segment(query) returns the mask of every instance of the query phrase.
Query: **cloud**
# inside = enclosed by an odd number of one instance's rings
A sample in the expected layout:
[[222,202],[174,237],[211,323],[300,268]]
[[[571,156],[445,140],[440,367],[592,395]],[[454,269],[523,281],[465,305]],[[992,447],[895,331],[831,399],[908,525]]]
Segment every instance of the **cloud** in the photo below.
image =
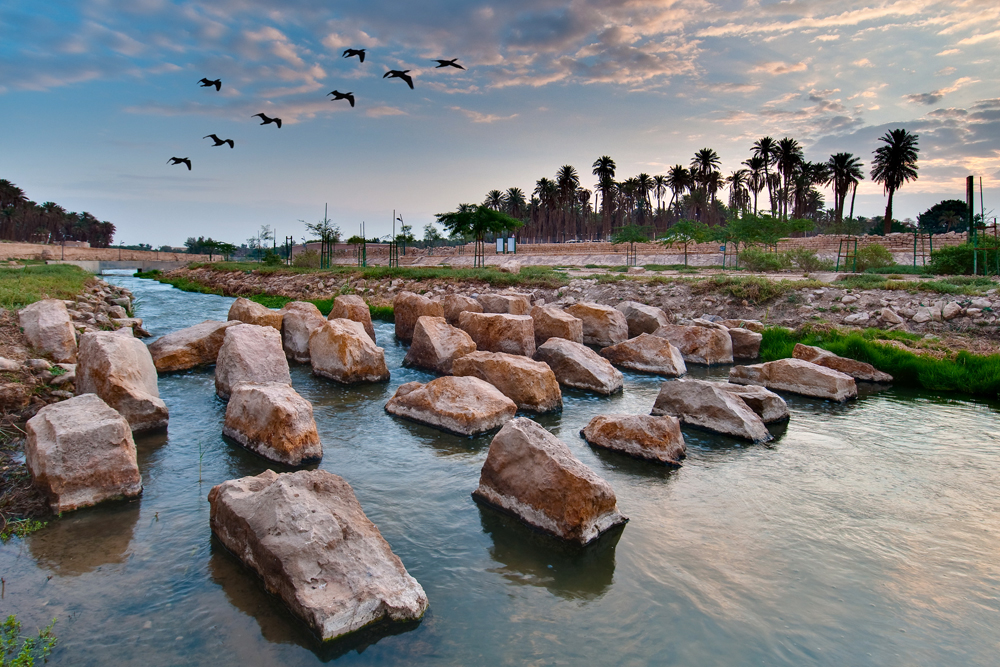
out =
[[472,110],[465,109],[457,106],[452,106],[450,108],[463,114],[474,123],[492,123],[504,120],[510,120],[520,115],[516,113],[506,116],[502,116],[493,114],[485,114]]
[[800,62],[791,64],[780,61],[772,61],[760,63],[751,69],[749,73],[764,73],[772,75],[781,75],[794,72],[805,71],[807,68],[807,62]]
[[983,34],[974,35],[963,39],[958,42],[958,45],[962,46],[967,45],[973,45],[989,41],[995,41],[1000,39],[1000,29],[992,32]]
[[951,86],[939,89],[926,93],[904,95],[903,98],[913,103],[929,105],[934,104],[941,100],[946,95],[956,91],[967,84],[976,82],[970,77],[961,77]]
[[853,62],[854,65],[858,67],[871,68],[875,65],[867,58],[863,58]]
[[394,107],[382,105],[365,110],[365,115],[374,118],[378,118],[387,116],[408,115],[405,111]]

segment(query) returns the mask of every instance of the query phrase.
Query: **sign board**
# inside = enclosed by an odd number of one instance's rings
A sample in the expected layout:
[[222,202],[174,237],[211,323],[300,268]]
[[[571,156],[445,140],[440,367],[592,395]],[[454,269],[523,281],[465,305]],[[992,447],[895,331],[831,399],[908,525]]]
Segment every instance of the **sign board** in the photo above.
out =
[[724,252],[723,253],[726,251],[726,247],[727,246],[723,245],[719,247],[720,252]]
[[503,253],[504,249],[503,244],[504,246],[504,239],[500,238],[496,238],[496,253],[499,254]]
[[507,239],[507,244],[508,252],[512,253],[516,252],[516,245],[514,236]]

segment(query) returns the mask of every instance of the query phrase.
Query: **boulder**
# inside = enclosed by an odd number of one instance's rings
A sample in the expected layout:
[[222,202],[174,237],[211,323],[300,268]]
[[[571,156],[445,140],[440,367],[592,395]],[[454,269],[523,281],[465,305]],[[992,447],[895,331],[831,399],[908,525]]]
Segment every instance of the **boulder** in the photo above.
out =
[[961,315],[962,309],[961,305],[955,302],[947,302],[942,309],[942,317],[944,321],[949,321]]
[[694,325],[688,326],[668,324],[656,330],[653,335],[665,338],[680,350],[685,362],[705,365],[728,364],[733,362],[733,350],[731,336],[728,329],[721,327],[714,327]]
[[651,334],[660,327],[670,323],[665,313],[662,309],[633,301],[626,301],[617,305],[616,309],[623,313],[626,319],[629,338],[634,338],[644,333]]
[[571,315],[556,307],[548,306],[534,306],[530,313],[533,320],[533,327],[536,347],[541,345],[550,338],[560,338],[583,344],[583,321]]
[[394,296],[393,303],[396,338],[402,342],[408,343],[412,340],[414,328],[419,317],[423,316],[444,317],[443,305],[439,302],[411,292],[404,291]]
[[259,475],[226,481],[212,488],[209,494],[211,531],[228,550],[262,578],[267,590],[276,595],[324,641],[332,640],[383,620],[402,622],[419,620],[427,609],[428,600],[420,584],[411,576],[363,510],[349,484],[343,478],[321,469],[280,474],[268,469]]
[[426,383],[412,382],[401,385],[384,408],[388,413],[462,435],[474,435],[488,431],[513,418],[517,408],[515,403],[490,384],[475,377],[444,376]]
[[762,334],[743,328],[731,328],[728,332],[730,336],[732,344],[732,352],[734,359],[754,359],[758,357],[763,337]]
[[460,314],[459,327],[469,334],[480,351],[499,352],[529,356],[533,355],[535,348],[533,321],[531,316],[494,313],[476,313],[467,311]]
[[228,314],[228,320],[236,320],[248,324],[271,327],[281,332],[282,312],[272,310],[258,303],[239,296],[233,303]]
[[480,313],[484,312],[483,307],[476,299],[466,296],[457,294],[449,294],[442,297],[441,301],[444,311],[444,316],[448,324],[458,327],[460,314],[467,311]]
[[344,319],[327,320],[323,325],[314,330],[309,341],[309,351],[313,374],[347,384],[365,382],[377,382],[389,380],[390,374],[385,362],[383,348],[377,347],[365,331],[363,325],[355,321]]
[[143,319],[133,317],[131,318],[119,318],[110,320],[111,324],[116,327],[119,331],[123,331],[132,337],[141,338],[148,338],[152,335],[143,328]]
[[340,295],[335,298],[328,319],[346,319],[360,323],[371,338],[373,342],[377,342],[369,307],[363,299],[356,295]]
[[765,330],[765,325],[759,321],[755,320],[735,319],[726,319],[718,322],[730,329],[739,328],[747,329],[757,333],[761,333]]
[[579,343],[559,338],[550,338],[535,351],[535,360],[544,362],[551,368],[560,384],[574,388],[588,390],[607,395],[620,391],[623,386],[623,375],[611,363],[589,348]]
[[553,372],[547,364],[519,355],[477,351],[466,355],[454,361],[452,373],[456,376],[473,376],[488,382],[513,401],[519,409],[539,413],[551,412],[562,408],[562,399],[559,384]]
[[164,428],[168,425],[168,407],[159,397],[156,369],[147,346],[134,337],[127,337],[108,332],[94,332],[81,335],[76,372],[75,393],[79,395],[93,393],[118,412],[127,420],[133,432]]
[[505,273],[516,274],[520,273],[522,266],[520,262],[514,259],[509,259],[500,263],[497,268],[500,272]]
[[667,415],[660,416],[644,415],[608,414],[594,417],[580,433],[590,445],[624,453],[637,458],[667,464],[680,465],[686,453],[686,447],[678,418]]
[[309,348],[309,341],[312,333],[327,321],[316,305],[308,302],[295,301],[288,304],[281,310],[282,318],[281,330],[283,347],[286,357],[300,363],[309,363],[310,359]]
[[617,344],[628,339],[628,325],[624,314],[614,308],[596,303],[580,302],[565,308],[566,312],[582,321],[583,337],[583,343],[603,347]]
[[161,337],[149,345],[149,351],[158,372],[167,372],[184,370],[200,366],[215,364],[220,349],[224,340],[226,331],[229,327],[239,325],[238,321],[223,321],[207,320],[199,324],[176,331]]
[[814,346],[809,346],[797,343],[793,349],[793,358],[806,361],[847,374],[856,380],[883,383],[890,383],[894,380],[891,375],[878,370],[870,364],[847,358],[841,357],[833,353]]
[[901,324],[905,321],[898,314],[888,307],[882,309],[879,314],[879,317],[886,323],[892,325]]
[[643,333],[636,337],[615,345],[603,348],[600,354],[616,366],[638,371],[652,373],[668,377],[677,377],[687,372],[686,366],[680,351],[666,339],[646,333]]
[[478,302],[482,305],[483,313],[505,313],[517,315],[526,315],[530,313],[531,307],[530,296],[522,295],[482,294],[477,297]]
[[843,401],[857,397],[857,390],[854,378],[841,372],[799,359],[783,359],[755,365],[735,366],[730,370],[729,381],[736,384],[765,386],[770,389],[837,401]]
[[278,382],[260,384],[242,383],[234,387],[227,406],[223,430],[223,434],[235,440],[248,449],[270,460],[292,466],[297,466],[319,461],[322,457],[322,447],[314,418],[311,403],[302,397],[289,385]]
[[508,422],[492,440],[481,474],[479,486],[472,494],[476,500],[510,513],[529,525],[562,539],[584,545],[596,540],[602,533],[629,520],[618,511],[615,493],[611,486],[575,457],[569,447],[537,423],[527,418],[519,418]]
[[422,316],[417,321],[413,334],[412,342],[403,361],[403,365],[412,367],[423,368],[439,374],[447,375],[452,373],[452,364],[457,358],[476,351],[476,345],[466,332],[448,324],[445,318],[440,317]]
[[260,383],[277,382],[292,385],[288,364],[283,350],[279,331],[269,326],[238,324],[227,329],[217,359],[215,375],[216,392],[222,399],[228,399],[234,387],[241,382]]
[[136,497],[142,492],[142,482],[137,463],[136,449],[129,424],[125,418],[94,394],[89,393],[43,407],[26,424],[25,462],[35,484],[46,496],[52,512],[58,513],[94,505],[109,499]]
[[762,420],[739,396],[724,389],[717,383],[691,379],[664,382],[653,406],[651,415],[672,415],[686,425],[755,442],[765,442],[772,439]]
[[33,348],[49,356],[57,362],[73,363],[77,362],[77,346],[74,328],[64,301],[55,299],[45,299],[26,306],[19,313],[19,322],[27,342]]
[[719,386],[726,391],[738,395],[761,419],[766,424],[789,420],[789,411],[786,402],[778,395],[763,387],[754,385],[740,385],[729,383],[720,383]]

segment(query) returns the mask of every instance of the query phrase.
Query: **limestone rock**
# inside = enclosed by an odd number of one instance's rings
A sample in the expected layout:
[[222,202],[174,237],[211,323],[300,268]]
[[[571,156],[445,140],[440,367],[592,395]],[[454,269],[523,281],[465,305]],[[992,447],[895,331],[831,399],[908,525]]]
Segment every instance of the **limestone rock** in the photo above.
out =
[[276,595],[324,641],[332,640],[384,619],[399,622],[420,620],[429,602],[420,584],[411,576],[363,510],[349,484],[341,477],[320,469],[280,474],[267,470],[260,475],[230,480],[212,488],[209,494],[211,529],[223,545],[262,578],[267,590]]
[[505,313],[517,315],[526,315],[530,313],[531,309],[530,297],[523,295],[508,295],[487,293],[479,295],[477,299],[482,306],[484,313]]
[[582,320],[571,315],[556,307],[548,306],[534,306],[531,311],[536,347],[541,345],[550,338],[560,338],[583,344],[583,335]]
[[19,370],[21,365],[18,362],[8,358],[0,357],[0,371],[15,371]]
[[719,383],[720,388],[737,395],[758,415],[765,424],[775,423],[789,419],[789,412],[786,401],[775,393],[763,387],[754,385],[741,385],[729,383]]
[[157,371],[166,372],[183,370],[215,363],[224,340],[226,331],[229,327],[239,325],[238,321],[223,321],[207,320],[199,324],[176,331],[161,337],[148,346]]
[[152,335],[143,328],[143,320],[140,318],[133,317],[131,318],[118,318],[110,320],[111,324],[115,326],[119,331],[124,331],[130,336],[138,338],[148,338]]
[[58,513],[94,505],[109,499],[138,496],[143,488],[137,461],[136,449],[128,421],[93,393],[45,406],[27,422],[27,437],[25,447],[25,462],[35,484],[46,496],[53,512]]
[[77,359],[77,346],[74,328],[64,301],[55,299],[45,299],[26,306],[19,313],[19,324],[29,345],[39,351],[50,356],[57,362],[75,363]]
[[525,417],[509,421],[494,438],[482,469],[479,486],[472,494],[475,499],[512,514],[527,524],[563,539],[583,545],[594,541],[604,532],[627,521],[626,517],[619,512],[615,494],[610,485],[574,456],[568,446],[535,422]]
[[239,296],[233,303],[228,314],[228,320],[237,320],[247,324],[271,327],[281,332],[282,312],[272,310],[262,305]]
[[309,340],[309,350],[312,369],[315,375],[329,378],[344,384],[387,381],[390,374],[385,362],[383,348],[377,347],[365,331],[363,325],[355,321],[344,319],[334,319],[326,322],[321,326],[314,330]]
[[685,361],[689,363],[708,365],[723,364],[733,363],[733,352],[732,339],[728,329],[722,327],[718,328],[705,326],[687,326],[668,324],[656,330],[653,335],[665,338],[680,350]]
[[490,384],[475,377],[463,377],[445,376],[424,384],[412,382],[401,385],[384,408],[388,413],[462,435],[474,435],[488,431],[513,418],[517,408],[515,403]]
[[242,383],[234,386],[226,411],[223,433],[232,438],[248,449],[268,459],[291,466],[297,466],[318,461],[322,458],[322,447],[314,418],[311,403],[302,397],[289,385],[282,383],[268,383],[260,384]]
[[762,333],[765,328],[764,324],[756,320],[732,319],[726,319],[718,322],[730,329],[739,328],[747,329],[757,333]]
[[547,364],[551,368],[560,384],[574,388],[593,391],[607,395],[620,391],[623,386],[623,375],[611,363],[589,348],[579,343],[559,338],[550,338],[537,349],[534,358]]
[[934,319],[932,312],[928,307],[919,307],[911,318],[914,323],[920,324],[925,323]]
[[734,366],[730,371],[730,383],[763,386],[773,390],[784,391],[814,397],[837,401],[843,401],[857,397],[857,390],[854,378],[841,372],[799,359],[783,359],[761,364],[745,366]]
[[365,301],[357,295],[340,295],[335,298],[328,319],[347,319],[360,323],[373,341],[377,343],[376,336],[371,317],[370,309]]
[[458,327],[460,314],[467,311],[480,313],[484,312],[483,307],[477,300],[467,296],[456,294],[447,294],[441,300],[444,311],[444,316],[448,324]]
[[444,311],[441,303],[411,292],[403,291],[396,295],[393,300],[395,327],[395,335],[400,342],[408,343],[412,340],[414,328],[418,318],[422,316],[443,317]]
[[112,408],[118,411],[128,422],[133,432],[137,432],[167,427],[168,409],[164,402],[159,398],[156,369],[147,346],[137,339],[108,332],[94,332],[81,335],[76,372],[76,395],[94,393]]
[[226,329],[224,341],[217,358],[215,377],[216,392],[222,399],[228,399],[236,385],[242,382],[260,383],[275,382],[292,385],[288,364],[283,350],[279,331],[269,326],[239,324]]
[[608,414],[594,417],[580,433],[590,445],[621,452],[637,458],[679,466],[686,453],[686,447],[678,418],[667,415],[662,416],[642,415]]
[[508,259],[508,260],[501,262],[497,267],[500,272],[505,273],[516,274],[520,273],[522,266],[520,262],[514,259]]
[[960,315],[962,311],[962,307],[956,302],[947,302],[942,309],[942,318],[946,321],[952,320]]
[[452,373],[452,364],[457,358],[476,351],[476,345],[466,332],[448,324],[445,318],[440,317],[422,316],[417,320],[411,345],[403,361],[403,365],[431,370],[436,373],[447,375]]
[[773,439],[760,417],[737,395],[721,388],[719,384],[700,380],[688,379],[665,382],[655,400],[651,415],[672,415],[687,425],[755,442],[765,442]]
[[730,336],[732,345],[732,351],[734,359],[753,359],[758,358],[763,335],[745,328],[730,328],[728,332]]
[[459,327],[468,333],[475,343],[478,351],[502,352],[527,356],[532,356],[535,350],[533,321],[530,316],[495,313],[476,313],[467,311],[460,314]]
[[878,370],[870,364],[852,359],[841,357],[833,353],[814,346],[809,346],[797,343],[793,349],[793,358],[806,361],[847,374],[857,380],[882,383],[890,383],[894,380],[891,375]]
[[616,366],[638,371],[652,373],[668,377],[677,377],[688,372],[680,350],[664,338],[643,333],[636,337],[615,345],[603,348],[600,354]]
[[883,308],[880,312],[880,318],[889,325],[902,324],[904,320],[895,312],[889,308]]
[[559,384],[554,373],[547,364],[518,355],[477,351],[455,359],[452,372],[456,376],[473,376],[488,382],[513,401],[519,409],[539,413],[551,412],[562,408],[562,399]]
[[310,359],[309,350],[309,341],[312,333],[327,321],[315,304],[297,301],[288,304],[281,309],[282,319],[281,330],[283,347],[286,357],[300,363],[309,363]]
[[566,308],[566,312],[582,321],[583,335],[583,340],[585,344],[603,347],[617,344],[628,339],[628,325],[624,314],[614,308],[596,303],[580,302]]
[[858,312],[846,316],[842,321],[846,324],[858,324],[869,321],[869,316],[867,312]]
[[663,309],[632,301],[626,301],[617,305],[616,309],[624,314],[627,322],[628,338],[634,338],[644,333],[651,334],[660,327],[670,323]]

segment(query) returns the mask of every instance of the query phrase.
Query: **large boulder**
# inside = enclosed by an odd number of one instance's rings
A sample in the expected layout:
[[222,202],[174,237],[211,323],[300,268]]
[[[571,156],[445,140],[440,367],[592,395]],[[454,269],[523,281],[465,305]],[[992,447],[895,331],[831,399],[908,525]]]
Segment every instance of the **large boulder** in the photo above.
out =
[[733,351],[731,335],[725,327],[689,326],[668,324],[657,329],[653,335],[664,338],[680,350],[685,362],[704,365],[727,364],[733,363]]
[[534,357],[537,361],[545,362],[553,371],[559,383],[565,386],[592,391],[602,394],[609,395],[621,390],[623,386],[623,374],[614,368],[610,362],[585,345],[559,338],[550,338],[536,350]]
[[412,382],[401,385],[384,408],[388,413],[462,435],[473,435],[489,431],[514,417],[518,406],[490,384],[476,377],[464,377],[444,376],[426,383]]
[[746,328],[730,328],[728,332],[730,336],[732,344],[732,351],[734,359],[753,359],[758,358],[763,335]]
[[482,306],[484,313],[505,313],[517,315],[526,315],[530,313],[531,309],[530,297],[526,295],[508,295],[487,293],[479,295],[477,299]]
[[143,488],[137,461],[136,450],[129,423],[95,394],[89,393],[43,407],[26,424],[25,462],[35,484],[46,496],[52,511],[58,513],[93,505],[109,499],[138,497]]
[[66,363],[77,363],[77,345],[74,328],[64,301],[55,299],[45,299],[26,306],[19,313],[19,322],[26,340],[31,347],[59,362]]
[[624,314],[627,322],[628,336],[633,339],[643,333],[652,334],[660,327],[670,323],[663,309],[632,301],[624,301],[615,307]]
[[738,396],[722,388],[719,384],[700,380],[689,379],[664,382],[656,399],[651,415],[672,415],[687,425],[756,442],[764,442],[773,439],[760,417]]
[[346,319],[360,323],[373,342],[377,342],[369,306],[362,298],[356,295],[340,295],[335,298],[328,319]]
[[535,350],[533,322],[531,316],[490,313],[476,313],[467,311],[460,314],[459,327],[468,333],[476,344],[478,350],[532,356]]
[[679,350],[664,338],[644,333],[616,345],[603,348],[600,354],[616,366],[638,371],[652,373],[668,377],[679,377],[687,372],[684,360]]
[[761,386],[751,385],[741,385],[730,383],[719,383],[719,387],[726,391],[738,395],[761,419],[766,424],[783,421],[789,419],[789,412],[787,404],[779,395]]
[[481,474],[479,486],[472,494],[475,499],[510,513],[529,525],[563,539],[583,545],[594,541],[604,532],[629,520],[618,511],[615,493],[611,486],[575,457],[569,447],[537,423],[527,418],[519,418],[508,422],[492,440]]
[[229,327],[239,325],[239,321],[225,321],[207,320],[201,323],[164,335],[149,345],[149,350],[157,372],[181,371],[200,366],[215,364],[220,349],[224,340],[226,331]]
[[222,399],[228,399],[236,385],[242,382],[259,383],[278,382],[291,386],[291,378],[279,331],[269,326],[246,324],[239,324],[226,329],[224,341],[217,358],[215,377],[216,392]]
[[429,602],[420,584],[408,573],[374,524],[368,519],[349,484],[343,478],[321,469],[280,474],[268,469],[259,475],[226,481],[212,488],[209,494],[211,530],[223,545],[263,579],[267,590],[276,595],[324,641],[332,640],[383,620],[403,622],[421,619]]
[[541,345],[550,338],[560,338],[583,344],[583,324],[581,320],[554,306],[534,306],[531,311],[536,347]]
[[477,346],[466,332],[448,324],[445,318],[439,317],[423,316],[418,319],[414,330],[412,342],[403,361],[404,365],[429,370],[439,374],[447,375],[452,373],[452,364],[458,358],[475,351]]
[[300,363],[309,363],[310,359],[309,350],[309,341],[313,332],[324,324],[327,320],[315,304],[308,302],[295,301],[288,304],[281,309],[282,318],[281,331],[283,348],[287,358]]
[[118,411],[128,422],[133,432],[164,428],[168,425],[168,407],[159,397],[156,369],[147,346],[134,337],[128,337],[109,332],[94,332],[81,335],[76,374],[75,386],[77,395],[95,393],[112,408]]
[[607,414],[594,417],[580,433],[590,445],[624,453],[637,458],[666,464],[679,465],[686,454],[686,447],[678,418],[667,415],[660,416],[644,415]]
[[281,311],[275,311],[243,297],[239,297],[233,303],[228,314],[228,320],[236,320],[248,324],[271,327],[281,332],[282,315]]
[[755,365],[735,366],[730,370],[729,381],[735,384],[763,386],[770,389],[842,402],[857,397],[857,388],[854,378],[844,373],[799,359],[782,359]]
[[517,404],[518,409],[539,413],[551,412],[562,408],[562,399],[559,384],[553,372],[547,364],[518,355],[477,351],[466,355],[454,361],[452,372],[455,376],[473,376],[488,382]]
[[390,375],[385,360],[383,348],[377,347],[365,331],[363,325],[355,321],[344,319],[327,320],[323,325],[313,331],[309,341],[310,360],[314,374],[346,384],[365,382],[377,382],[389,380]]
[[841,357],[833,353],[814,346],[809,346],[797,343],[793,349],[793,358],[806,361],[847,374],[856,380],[881,383],[890,383],[894,380],[891,375],[878,370],[870,364],[852,359]]
[[475,298],[457,294],[449,294],[442,297],[441,301],[444,311],[444,316],[448,323],[453,326],[458,326],[459,322],[460,314],[467,311],[480,313],[484,312],[483,307]]
[[242,383],[234,387],[227,406],[223,430],[223,434],[232,438],[248,449],[270,460],[292,466],[298,466],[318,461],[322,458],[322,447],[314,418],[311,403],[302,397],[289,385],[277,382],[260,384]]
[[442,304],[427,297],[403,290],[393,298],[393,305],[395,325],[395,335],[400,342],[408,343],[412,340],[414,328],[420,316],[444,317],[444,310]]
[[581,320],[583,332],[583,343],[603,347],[618,344],[628,339],[628,325],[624,314],[614,308],[596,303],[581,302],[570,306],[565,309],[568,314]]

